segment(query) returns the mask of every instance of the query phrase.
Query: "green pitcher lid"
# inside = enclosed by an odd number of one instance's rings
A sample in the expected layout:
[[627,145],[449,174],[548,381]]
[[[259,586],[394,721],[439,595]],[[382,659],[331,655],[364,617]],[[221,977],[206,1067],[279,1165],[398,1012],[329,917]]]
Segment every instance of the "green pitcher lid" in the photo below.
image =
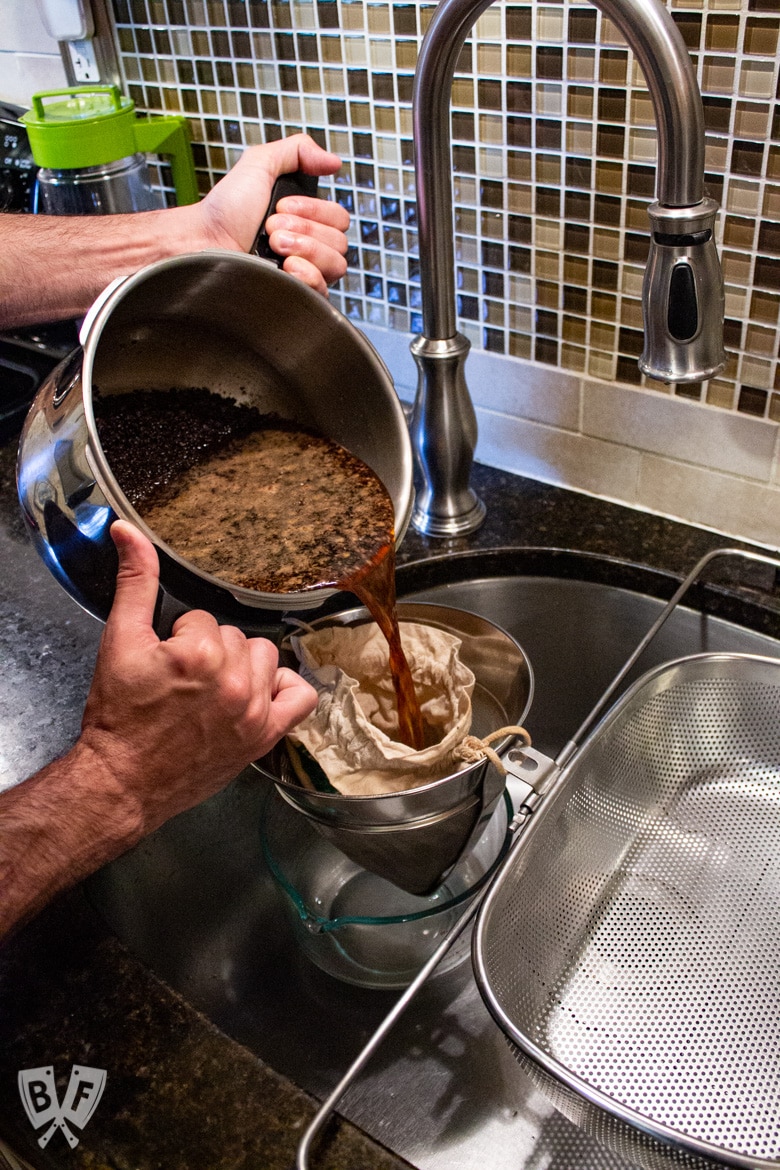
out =
[[71,169],[100,165],[135,154],[138,150],[135,134],[135,104],[114,85],[97,85],[72,87],[33,94],[31,110],[22,115],[34,160],[38,166],[56,169]]

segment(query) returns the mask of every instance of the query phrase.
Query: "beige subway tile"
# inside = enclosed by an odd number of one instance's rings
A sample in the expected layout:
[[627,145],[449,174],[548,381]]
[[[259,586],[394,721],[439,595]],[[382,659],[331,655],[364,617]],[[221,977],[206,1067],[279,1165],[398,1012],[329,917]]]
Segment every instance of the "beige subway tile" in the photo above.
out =
[[771,473],[777,427],[765,421],[707,408],[676,398],[599,383],[586,383],[583,392],[583,431],[593,436],[689,463],[759,480],[768,480]]
[[767,483],[759,483],[699,467],[694,467],[647,455],[641,461],[636,502],[639,506],[691,523],[708,527],[733,538],[754,541],[780,548],[780,489]]
[[477,408],[479,435],[476,457],[481,462],[542,481],[629,503],[634,502],[639,469],[639,454],[624,447],[599,441],[588,437]]
[[555,368],[527,363],[479,350],[470,354],[465,365],[466,377],[474,403],[491,410],[570,430],[579,427],[580,398],[580,381],[578,377]]

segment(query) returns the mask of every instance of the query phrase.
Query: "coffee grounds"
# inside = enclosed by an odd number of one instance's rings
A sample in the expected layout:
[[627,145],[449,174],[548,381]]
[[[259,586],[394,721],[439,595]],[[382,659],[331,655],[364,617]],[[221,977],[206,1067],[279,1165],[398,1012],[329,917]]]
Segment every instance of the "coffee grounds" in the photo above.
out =
[[392,539],[394,516],[393,502],[379,479],[362,461],[331,440],[200,388],[170,391],[140,391],[95,398],[95,415],[100,441],[117,482],[139,514],[162,541],[201,570],[244,588],[271,593],[286,593],[341,583],[372,560]]
[[255,408],[211,392],[205,388],[181,388],[168,391],[152,390],[106,395],[93,390],[93,409],[99,438],[109,466],[127,498],[137,510],[175,490],[176,481],[182,473],[203,462],[230,442],[268,425],[280,425],[277,416],[262,413]]

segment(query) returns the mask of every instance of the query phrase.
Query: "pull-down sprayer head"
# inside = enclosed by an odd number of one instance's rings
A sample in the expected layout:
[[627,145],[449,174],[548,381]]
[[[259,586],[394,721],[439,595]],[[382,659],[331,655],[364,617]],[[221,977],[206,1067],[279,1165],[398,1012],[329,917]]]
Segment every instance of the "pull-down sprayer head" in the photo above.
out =
[[[653,104],[658,136],[657,200],[649,209],[652,233],[643,291],[645,349],[639,364],[645,374],[664,381],[697,381],[711,377],[723,367],[723,285],[712,232],[718,204],[703,195],[704,127],[702,103],[693,68],[681,35],[660,0],[593,0],[623,34],[644,73]],[[422,45],[416,71],[413,105],[423,330],[411,347],[420,372],[412,430],[422,480],[412,523],[421,533],[447,537],[473,531],[484,518],[484,508],[468,484],[476,439],[476,419],[462,370],[469,344],[457,331],[456,317],[449,108],[454,71],[462,45],[477,19],[493,0],[440,0]]]
[[686,382],[704,380],[716,374],[724,365],[723,338],[724,298],[721,271],[713,236],[714,222],[718,207],[714,200],[706,198],[693,207],[666,207],[657,202],[648,209],[651,222],[651,240],[643,287],[643,309],[646,344],[638,365],[644,374],[666,382]]

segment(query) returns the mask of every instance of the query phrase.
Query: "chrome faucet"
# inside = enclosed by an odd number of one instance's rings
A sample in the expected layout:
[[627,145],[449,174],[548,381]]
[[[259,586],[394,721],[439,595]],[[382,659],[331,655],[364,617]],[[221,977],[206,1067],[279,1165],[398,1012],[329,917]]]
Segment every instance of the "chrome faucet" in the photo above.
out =
[[[418,467],[423,480],[411,524],[423,534],[441,537],[465,534],[480,526],[486,510],[469,483],[477,435],[476,417],[463,371],[470,343],[456,328],[450,126],[450,100],[454,71],[463,43],[478,18],[493,0],[440,0],[421,47],[414,83],[413,111],[423,330],[410,347],[418,368],[418,385],[411,427]],[[644,73],[653,104],[658,142],[656,201],[650,207],[651,241],[643,288],[645,343],[639,366],[646,375],[669,383],[709,379],[723,367],[723,284],[713,233],[718,204],[704,195],[704,121],[701,97],[691,62],[680,33],[660,0],[593,0],[622,33]]]

